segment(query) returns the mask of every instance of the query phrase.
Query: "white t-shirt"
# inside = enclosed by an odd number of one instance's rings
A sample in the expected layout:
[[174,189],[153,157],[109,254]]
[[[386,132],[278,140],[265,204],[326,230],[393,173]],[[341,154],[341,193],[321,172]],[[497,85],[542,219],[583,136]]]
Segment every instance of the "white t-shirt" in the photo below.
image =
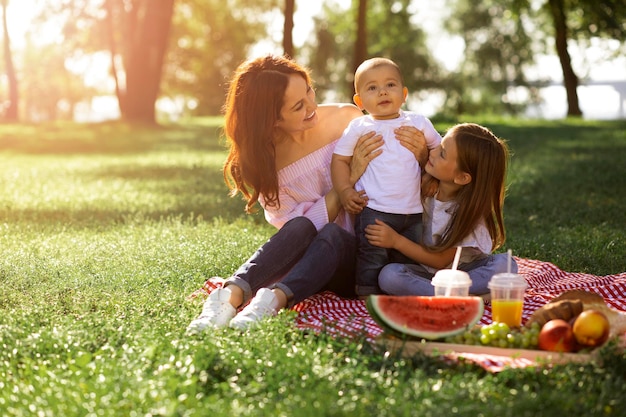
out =
[[[423,232],[422,237],[424,245],[431,246],[439,243],[449,224],[458,204],[454,200],[443,202],[438,200],[434,197],[427,197],[424,202],[424,210],[422,227]],[[461,241],[458,245],[463,247],[459,263],[467,263],[492,253],[492,240],[484,221],[481,221],[472,232]],[[429,267],[422,265],[430,272],[435,273],[438,269]],[[446,267],[450,268],[451,264]]]
[[413,153],[403,146],[395,137],[394,129],[403,126],[413,126],[422,131],[425,137],[427,146],[429,150],[438,146],[441,142],[441,137],[427,117],[411,112],[401,110],[399,118],[387,120],[376,120],[368,115],[353,120],[344,131],[335,148],[334,153],[344,156],[353,156],[357,140],[363,135],[372,131],[382,135],[384,142],[381,154],[370,162],[366,170],[355,186],[355,190],[364,190],[369,198],[368,207],[378,211],[396,214],[407,214],[422,213],[422,208],[420,187],[421,177],[421,169]]

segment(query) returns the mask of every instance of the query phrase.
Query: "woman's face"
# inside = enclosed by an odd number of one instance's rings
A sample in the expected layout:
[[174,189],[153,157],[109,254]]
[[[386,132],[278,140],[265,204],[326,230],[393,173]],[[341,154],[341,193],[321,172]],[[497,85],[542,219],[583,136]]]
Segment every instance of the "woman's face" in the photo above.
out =
[[316,111],[317,107],[315,100],[315,92],[311,86],[307,84],[306,80],[298,74],[291,74],[289,81],[284,97],[284,103],[280,112],[280,118],[275,125],[289,133],[303,131],[311,128],[315,126],[318,120]]

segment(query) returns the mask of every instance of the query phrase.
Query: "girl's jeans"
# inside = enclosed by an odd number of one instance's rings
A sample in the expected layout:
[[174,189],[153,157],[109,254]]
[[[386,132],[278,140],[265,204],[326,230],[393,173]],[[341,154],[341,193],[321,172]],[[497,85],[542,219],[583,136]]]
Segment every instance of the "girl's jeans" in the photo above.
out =
[[[431,281],[433,274],[424,269],[421,265],[417,264],[410,265],[406,264],[393,263],[385,266],[379,276],[379,285],[384,292],[391,295],[415,295],[430,296],[434,295],[434,288]],[[468,272],[472,282],[469,290],[470,294],[476,295],[480,295],[489,293],[488,282],[494,274],[507,272],[508,268],[508,253],[501,253],[499,254],[491,254],[485,258],[468,263],[459,265],[458,269]],[[518,269],[517,264],[514,259],[511,259],[511,273],[517,273]]]
[[289,307],[322,290],[331,290],[345,297],[354,297],[354,270],[356,251],[356,237],[333,222],[328,223],[318,233],[312,222],[305,217],[298,217],[290,220],[262,246],[227,280],[225,285],[236,285],[244,291],[244,305],[261,287],[279,288],[287,295]]

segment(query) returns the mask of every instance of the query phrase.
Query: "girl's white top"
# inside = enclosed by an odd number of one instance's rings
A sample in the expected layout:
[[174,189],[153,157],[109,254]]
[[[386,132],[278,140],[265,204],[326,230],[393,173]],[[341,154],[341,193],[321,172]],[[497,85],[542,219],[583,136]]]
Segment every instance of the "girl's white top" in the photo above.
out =
[[[458,205],[455,200],[443,202],[436,199],[436,197],[427,197],[424,202],[423,226],[423,244],[429,246],[438,244],[448,227],[452,217]],[[492,240],[484,221],[480,221],[473,231],[460,242],[457,246],[463,246],[459,263],[467,263],[486,256],[490,254],[492,250]],[[438,270],[424,265],[430,272],[434,273]],[[452,263],[446,267],[450,268]]]

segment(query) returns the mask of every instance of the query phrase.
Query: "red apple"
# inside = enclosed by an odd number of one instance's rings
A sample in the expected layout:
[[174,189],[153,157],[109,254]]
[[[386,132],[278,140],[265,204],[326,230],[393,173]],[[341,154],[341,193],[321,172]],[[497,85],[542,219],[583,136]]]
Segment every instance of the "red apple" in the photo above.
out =
[[543,350],[559,352],[571,352],[574,350],[576,340],[573,333],[572,326],[564,320],[560,319],[554,319],[549,321],[541,328],[538,339],[538,347]]
[[587,347],[596,347],[602,345],[608,339],[610,331],[610,324],[605,314],[597,310],[590,309],[584,311],[578,315],[573,324],[573,333],[578,343]]

